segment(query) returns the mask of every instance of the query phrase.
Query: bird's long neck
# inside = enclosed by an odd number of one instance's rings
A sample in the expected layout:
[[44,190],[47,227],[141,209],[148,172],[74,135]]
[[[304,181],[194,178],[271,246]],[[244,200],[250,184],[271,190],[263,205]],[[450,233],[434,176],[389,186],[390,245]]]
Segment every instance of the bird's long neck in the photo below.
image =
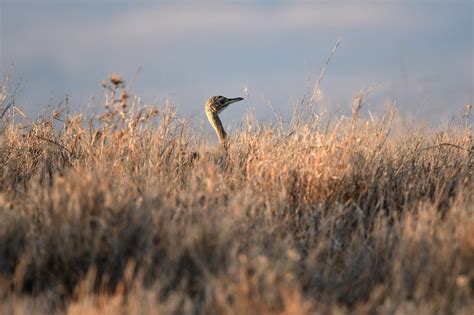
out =
[[224,129],[221,121],[219,117],[218,118],[218,114],[210,111],[206,111],[206,114],[209,121],[211,125],[214,129],[216,133],[220,143],[224,148],[226,146],[227,140],[226,142],[227,135]]

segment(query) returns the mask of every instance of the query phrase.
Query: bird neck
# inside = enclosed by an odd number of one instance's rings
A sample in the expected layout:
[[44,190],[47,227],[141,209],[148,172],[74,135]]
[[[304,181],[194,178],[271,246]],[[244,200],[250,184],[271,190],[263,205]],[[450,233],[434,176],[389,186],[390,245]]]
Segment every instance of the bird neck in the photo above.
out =
[[224,129],[221,121],[217,113],[209,112],[207,112],[207,116],[209,121],[211,125],[214,129],[216,133],[220,143],[223,147],[226,147],[227,143],[227,135]]

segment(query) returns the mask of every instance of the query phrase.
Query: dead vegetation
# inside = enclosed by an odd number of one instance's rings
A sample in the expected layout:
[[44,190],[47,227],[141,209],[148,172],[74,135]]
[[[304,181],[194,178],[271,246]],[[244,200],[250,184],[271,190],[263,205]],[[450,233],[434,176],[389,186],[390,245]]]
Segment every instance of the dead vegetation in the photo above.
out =
[[378,120],[365,120],[359,113],[361,102],[357,102],[352,119],[332,119],[322,114],[306,120],[295,118],[288,124],[262,125],[254,122],[233,131],[224,168],[216,164],[215,159],[222,153],[204,138],[198,136],[168,108],[148,108],[126,94],[123,79],[103,83],[106,98],[104,115],[91,119],[58,111],[33,122],[19,116],[11,104],[3,119],[0,140],[0,313],[31,314],[67,313],[72,314],[337,314],[371,313],[392,314],[472,314],[474,310],[474,253],[473,142],[471,129],[464,124],[435,132],[410,127],[401,130],[389,112]]

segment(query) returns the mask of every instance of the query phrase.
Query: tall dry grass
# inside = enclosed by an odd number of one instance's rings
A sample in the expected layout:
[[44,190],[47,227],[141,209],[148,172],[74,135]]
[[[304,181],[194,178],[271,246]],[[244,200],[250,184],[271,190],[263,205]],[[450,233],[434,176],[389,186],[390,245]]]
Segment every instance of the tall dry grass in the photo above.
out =
[[233,131],[228,152],[224,153],[210,140],[191,128],[169,108],[147,108],[128,96],[122,82],[104,82],[106,108],[103,115],[92,119],[57,111],[33,121],[28,120],[12,107],[3,119],[0,138],[0,310],[2,314],[307,314],[321,313],[334,314],[374,313],[389,314],[473,314],[474,270],[473,142],[471,130],[465,125],[432,132],[411,125],[401,130],[389,112],[380,119],[366,120],[359,115],[361,102],[355,103],[353,117],[335,119],[325,115],[313,116],[309,119],[294,118],[290,123],[265,126],[249,118],[241,128]]

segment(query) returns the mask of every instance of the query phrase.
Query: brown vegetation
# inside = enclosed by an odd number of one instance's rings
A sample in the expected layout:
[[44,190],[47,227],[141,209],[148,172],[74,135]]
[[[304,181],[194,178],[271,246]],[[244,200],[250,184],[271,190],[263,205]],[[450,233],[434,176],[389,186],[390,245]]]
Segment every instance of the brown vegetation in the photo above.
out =
[[[137,100],[109,95],[105,115],[90,120],[82,116],[56,112],[32,122],[13,120],[11,115],[4,115],[0,135],[0,313],[33,314],[67,313],[72,314],[340,314],[348,313],[421,314],[474,314],[474,187],[472,182],[474,161],[472,132],[465,126],[431,132],[410,126],[400,129],[389,114],[378,120],[363,120],[356,108],[353,119],[309,115],[305,120],[294,118],[290,124],[261,125],[248,119],[248,124],[234,131],[223,163],[224,152],[189,128],[186,121],[178,120],[171,109],[130,106]],[[114,94],[118,86],[106,85]]]

